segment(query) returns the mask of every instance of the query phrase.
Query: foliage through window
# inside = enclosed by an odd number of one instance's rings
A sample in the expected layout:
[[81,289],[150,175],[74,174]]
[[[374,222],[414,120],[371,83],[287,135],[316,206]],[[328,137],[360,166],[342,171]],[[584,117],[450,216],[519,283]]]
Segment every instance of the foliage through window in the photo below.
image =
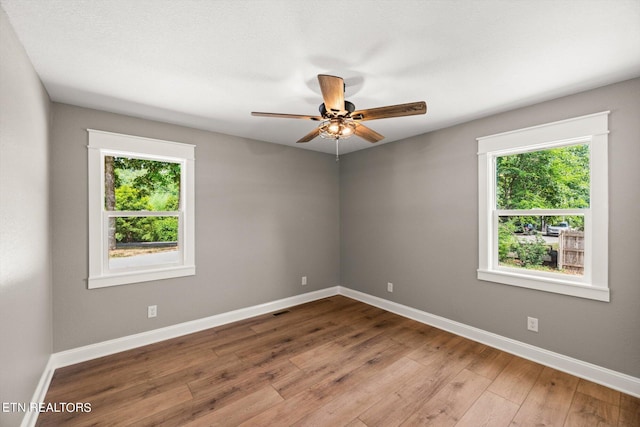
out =
[[585,208],[589,207],[590,191],[590,173],[589,146],[585,144],[575,145],[502,156],[496,158],[498,209],[530,209],[543,208],[556,209]]

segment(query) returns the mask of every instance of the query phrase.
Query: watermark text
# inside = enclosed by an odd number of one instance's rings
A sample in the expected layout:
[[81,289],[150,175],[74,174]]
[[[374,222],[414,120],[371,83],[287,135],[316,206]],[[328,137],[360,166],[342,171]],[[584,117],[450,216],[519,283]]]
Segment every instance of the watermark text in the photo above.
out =
[[23,412],[21,413],[32,412],[42,413],[46,412],[61,413],[76,413],[83,412],[88,413],[92,411],[91,403],[85,402],[2,402],[2,407],[1,411],[4,413]]

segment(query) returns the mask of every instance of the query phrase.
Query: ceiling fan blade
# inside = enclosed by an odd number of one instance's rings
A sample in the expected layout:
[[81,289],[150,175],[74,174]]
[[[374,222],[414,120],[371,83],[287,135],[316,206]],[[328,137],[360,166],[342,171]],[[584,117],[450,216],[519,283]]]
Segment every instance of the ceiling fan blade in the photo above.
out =
[[318,79],[323,97],[325,107],[328,111],[332,111],[338,113],[345,113],[344,92],[344,82],[342,78],[334,76],[319,74]]
[[324,119],[320,116],[312,116],[306,115],[288,114],[278,113],[256,112],[252,112],[251,115],[253,116],[266,117],[279,118],[302,119],[306,119],[316,121],[321,121]]
[[426,114],[427,110],[426,102],[422,101],[420,102],[416,102],[368,109],[355,111],[350,116],[355,120],[364,121],[395,117],[399,117],[415,115]]
[[319,127],[316,127],[310,132],[306,135],[297,141],[297,143],[305,143],[310,141],[315,138],[319,135],[320,131]]
[[357,124],[355,130],[355,134],[360,137],[368,141],[368,142],[375,143],[385,138],[384,136],[369,128],[361,124]]

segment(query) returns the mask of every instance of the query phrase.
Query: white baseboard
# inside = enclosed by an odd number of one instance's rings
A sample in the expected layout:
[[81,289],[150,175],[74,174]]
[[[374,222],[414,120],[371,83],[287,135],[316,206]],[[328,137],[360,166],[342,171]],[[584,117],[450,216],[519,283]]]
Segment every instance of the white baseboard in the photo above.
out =
[[337,291],[342,295],[394,313],[450,332],[544,365],[640,398],[640,378],[633,377],[628,375],[534,346],[489,332],[454,321],[400,304],[341,286]]
[[[51,354],[31,402],[43,402],[55,370],[59,368],[162,341],[249,318],[324,298],[338,294],[339,287],[335,286],[282,299],[258,305],[240,309],[200,319],[106,341]],[[36,425],[38,413],[29,411],[25,414],[20,427],[31,427]]]
[[[141,333],[60,352],[52,354],[34,394],[32,402],[43,402],[55,369],[192,333],[260,315],[339,294],[391,312],[453,333],[507,352],[640,398],[640,378],[634,377],[508,338],[400,304],[341,286],[328,288],[262,304]],[[25,416],[21,425],[27,427],[35,425],[37,414],[29,412]]]
[[[44,402],[49,386],[56,368],[53,364],[53,355],[51,355],[37,385],[36,389],[30,402],[37,402],[39,403]],[[20,425],[23,427],[28,427],[35,426],[38,416],[38,412],[29,410],[25,414]]]
[[140,333],[64,351],[52,354],[55,369],[120,352],[193,333],[275,311],[324,298],[338,294],[338,287],[332,287],[282,299],[215,315],[208,317]]

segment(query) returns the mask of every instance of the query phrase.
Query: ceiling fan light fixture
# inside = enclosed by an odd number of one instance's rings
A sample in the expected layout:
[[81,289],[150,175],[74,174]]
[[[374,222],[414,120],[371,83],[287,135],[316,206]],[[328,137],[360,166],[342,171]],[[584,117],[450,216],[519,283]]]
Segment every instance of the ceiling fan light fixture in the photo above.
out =
[[322,122],[319,127],[319,134],[322,138],[331,139],[346,139],[355,134],[356,124],[351,118],[332,118]]

